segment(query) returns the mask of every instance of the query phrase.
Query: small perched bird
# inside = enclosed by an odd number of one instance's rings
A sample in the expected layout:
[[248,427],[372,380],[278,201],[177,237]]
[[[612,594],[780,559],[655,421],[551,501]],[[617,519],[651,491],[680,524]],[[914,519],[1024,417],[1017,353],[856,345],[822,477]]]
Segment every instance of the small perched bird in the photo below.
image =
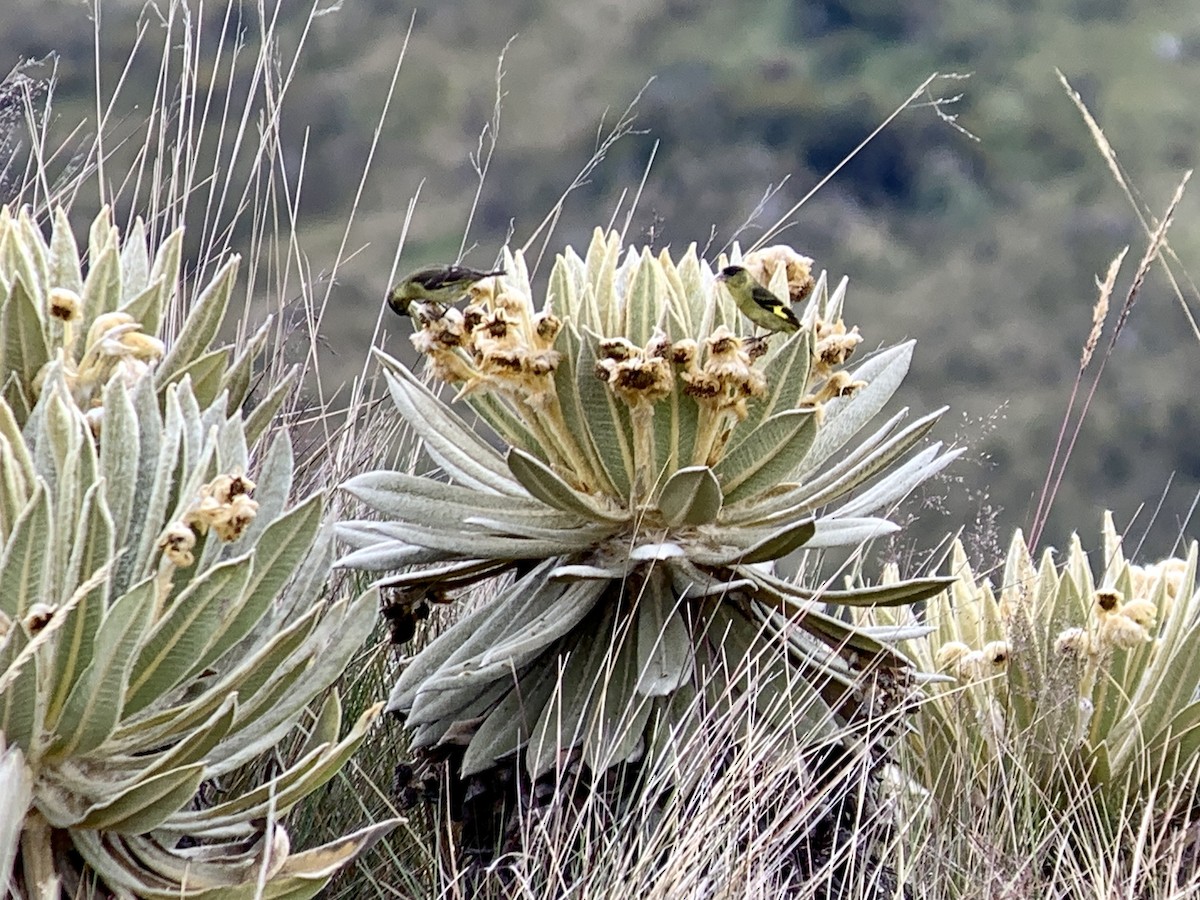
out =
[[728,266],[722,270],[717,279],[723,283],[742,313],[756,325],[761,326],[772,332],[795,332],[802,326],[793,311],[772,292],[754,279],[746,269],[740,266]]
[[483,271],[456,265],[423,267],[411,273],[389,291],[386,299],[389,306],[398,315],[411,316],[410,306],[415,303],[425,305],[433,314],[433,318],[440,318],[448,306],[467,294],[472,285],[486,278],[505,275],[505,270]]

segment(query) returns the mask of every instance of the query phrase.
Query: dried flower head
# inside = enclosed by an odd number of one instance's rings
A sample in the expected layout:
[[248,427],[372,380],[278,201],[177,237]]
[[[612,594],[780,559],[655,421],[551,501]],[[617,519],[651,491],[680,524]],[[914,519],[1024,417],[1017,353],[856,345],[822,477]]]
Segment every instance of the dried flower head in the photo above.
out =
[[462,313],[464,329],[468,332],[473,331],[481,325],[488,315],[488,307],[480,303],[468,303],[463,309]]
[[48,312],[51,317],[64,322],[73,322],[78,320],[82,313],[82,301],[78,293],[67,288],[55,287],[50,290],[48,297]]
[[482,320],[472,331],[476,353],[484,354],[491,350],[509,349],[519,346],[521,342],[521,334],[517,324],[504,309],[495,309]]
[[1121,606],[1120,614],[1130,619],[1146,630],[1150,629],[1156,624],[1158,610],[1153,602],[1145,598],[1137,598]]
[[220,474],[207,486],[209,493],[221,503],[230,503],[238,496],[251,493],[257,485],[244,475],[240,473],[236,474]]
[[836,368],[844,365],[862,339],[857,325],[848,331],[843,321],[839,319],[832,323],[818,321],[816,328],[816,342],[813,350],[816,375],[827,375]]
[[671,356],[672,346],[671,342],[667,335],[660,329],[657,329],[644,349],[645,355],[650,358],[657,358],[670,360]]
[[1146,596],[1152,596],[1152,586],[1156,586],[1159,581],[1165,582],[1165,595],[1160,612],[1162,618],[1169,616],[1181,592],[1187,572],[1187,560],[1174,557],[1162,560],[1147,568],[1147,589],[1142,593]]
[[[612,346],[612,355],[600,358],[596,365],[596,373],[621,399],[631,406],[639,406],[656,403],[670,394],[673,386],[673,375],[671,367],[667,360],[661,357],[648,357],[645,352],[623,341]],[[626,355],[631,347],[633,355]]]
[[223,513],[214,520],[212,526],[219,539],[227,542],[231,542],[239,538],[256,517],[259,504],[245,494],[240,494],[233,497],[231,501],[224,507]]
[[1010,655],[1010,647],[1008,642],[1003,640],[996,640],[988,643],[983,647],[982,653],[987,663],[996,668],[1002,668],[1008,663]]
[[1187,569],[1187,561],[1180,558],[1175,557],[1162,560],[1152,567],[1158,577],[1166,581],[1168,595],[1174,599],[1177,598]]
[[204,535],[211,528],[221,541],[236,541],[256,516],[259,504],[248,496],[255,486],[253,482],[239,473],[219,475],[201,488],[196,502],[183,518],[183,524]]
[[1151,639],[1147,630],[1142,626],[1124,615],[1108,615],[1103,619],[1100,629],[1099,635],[1102,645],[1123,649],[1132,649]]
[[940,671],[956,667],[959,661],[970,652],[970,648],[967,644],[957,641],[948,641],[938,648],[935,658],[935,664]]
[[193,549],[196,543],[196,535],[194,531],[182,522],[176,522],[171,524],[164,532],[158,543],[159,548],[171,564],[179,568],[186,568],[194,564],[194,558]]
[[[685,342],[680,342],[678,354],[686,360],[691,357],[692,361],[681,374],[686,394],[711,407],[713,411],[732,413],[739,421],[747,416],[747,400],[766,394],[766,380],[761,370],[753,366],[753,361],[747,350],[748,341],[734,335],[725,326],[719,326],[705,341],[705,357],[702,366],[695,365],[693,348]],[[677,354],[673,348],[672,357]]]
[[31,603],[25,612],[23,623],[26,632],[31,636],[37,635],[50,623],[58,607],[54,605],[39,601]]
[[[103,387],[114,378],[131,387],[137,384],[165,354],[165,347],[161,341],[141,331],[141,325],[126,312],[117,311],[98,315],[88,330],[82,355],[76,363],[72,325],[81,313],[72,305],[81,302],[72,291],[60,288],[50,291],[51,315],[63,321],[63,344],[57,356],[45,364],[37,374],[33,383],[34,392],[40,396],[51,370],[61,372],[63,382],[76,406],[85,413],[100,405]],[[96,414],[89,422],[94,434],[99,434],[99,423],[103,414]]]
[[456,308],[450,307],[440,318],[428,321],[424,327],[414,332],[410,339],[415,349],[422,353],[428,353],[437,348],[452,348],[462,346],[466,339],[467,331],[464,314]]
[[687,371],[693,370],[697,367],[698,345],[694,339],[688,338],[673,343],[670,349],[669,358],[672,363]]
[[562,321],[549,312],[543,311],[534,317],[534,331],[538,339],[545,348],[553,344],[562,327]]
[[641,355],[638,347],[628,340],[622,337],[614,337],[601,340],[598,347],[598,358],[602,360],[609,360],[615,362],[627,361]]
[[534,376],[544,376],[552,374],[557,368],[561,361],[561,354],[557,351],[551,349],[529,352],[523,358],[524,372]]
[[956,661],[955,673],[961,680],[969,682],[981,679],[991,674],[990,667],[982,650],[971,650]]
[[121,352],[116,355],[127,356],[145,363],[158,362],[165,354],[165,345],[159,340],[138,330],[131,330],[126,332],[120,337],[119,342]]
[[1091,643],[1088,633],[1084,628],[1073,627],[1061,631],[1055,640],[1054,649],[1056,654],[1070,658],[1083,658],[1090,650]]
[[812,258],[802,255],[787,245],[775,245],[750,252],[742,259],[742,264],[760,284],[769,285],[777,270],[784,269],[789,295],[790,303],[794,305],[807,299],[815,284],[812,274]]
[[1110,588],[1100,588],[1095,593],[1093,607],[1098,617],[1102,619],[1118,610],[1121,604],[1122,596],[1120,592]]
[[865,380],[855,380],[845,371],[839,370],[832,373],[823,384],[820,389],[804,398],[803,402],[808,405],[819,406],[833,399],[849,397],[868,385]]
[[[530,311],[530,302],[525,296],[513,291],[502,290],[498,293],[493,293],[490,303],[495,311],[505,313],[515,321],[524,318],[527,322]],[[474,299],[487,301],[488,289],[484,288],[479,293],[473,294]]]
[[745,381],[752,370],[752,364],[742,339],[726,334],[719,334],[708,341],[708,352],[704,367],[706,371],[719,377],[739,381]]

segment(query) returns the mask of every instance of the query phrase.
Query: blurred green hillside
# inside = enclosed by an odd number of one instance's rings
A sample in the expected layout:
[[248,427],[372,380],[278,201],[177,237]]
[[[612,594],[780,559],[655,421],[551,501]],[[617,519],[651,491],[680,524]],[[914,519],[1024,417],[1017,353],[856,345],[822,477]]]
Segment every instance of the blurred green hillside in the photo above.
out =
[[[305,2],[280,5],[282,72],[302,46],[281,113],[289,143],[281,149],[290,172],[305,171],[300,199],[301,242],[315,274],[328,269],[337,253],[411,19],[411,35],[346,246],[357,254],[339,272],[324,326],[329,381],[349,380],[360,371],[386,290],[410,198],[420,191],[399,269],[457,257],[477,181],[471,160],[495,104],[497,59],[506,46],[499,139],[470,230],[468,262],[488,265],[508,235],[523,244],[637,94],[635,133],[623,137],[567,203],[548,247],[584,243],[596,223],[622,222],[656,144],[656,154],[629,233],[656,244],[725,246],[771,186],[782,183],[740,238],[746,245],[809,190],[935,71],[971,77],[940,79],[798,211],[784,237],[836,276],[851,276],[850,314],[872,345],[912,335],[920,342],[904,401],[921,410],[948,403],[954,411],[939,435],[972,447],[937,506],[922,512],[929,535],[995,518],[1003,534],[1027,521],[1057,436],[1096,296],[1093,279],[1125,244],[1133,245],[1117,290],[1123,299],[1146,238],[1053,71],[1061,68],[1105,129],[1150,212],[1160,213],[1200,144],[1200,7],[1185,0],[1140,4],[1127,0],[929,0],[904,6],[864,2],[648,0],[399,3],[394,0],[330,0],[313,19]],[[1071,529],[1093,530],[1107,505],[1123,527],[1146,504],[1130,531],[1139,538],[1169,480],[1171,487],[1149,537],[1148,552],[1169,550],[1200,484],[1200,409],[1192,389],[1200,363],[1200,343],[1158,269],[1148,281],[1104,376],[1044,539],[1061,547]],[[95,122],[93,22],[81,2],[9,0],[0,35],[0,66],[58,52],[54,129],[66,134],[83,117]],[[152,5],[101,0],[99,77],[108,90],[126,73],[117,114],[133,123],[154,97],[162,27]],[[239,41],[253,49],[261,31],[256,3],[203,5],[201,50],[219,97],[228,68],[215,54]],[[1195,197],[1186,197],[1170,240],[1186,266],[1196,265],[1200,226]],[[406,340],[406,326],[390,318],[383,321],[390,346]]]

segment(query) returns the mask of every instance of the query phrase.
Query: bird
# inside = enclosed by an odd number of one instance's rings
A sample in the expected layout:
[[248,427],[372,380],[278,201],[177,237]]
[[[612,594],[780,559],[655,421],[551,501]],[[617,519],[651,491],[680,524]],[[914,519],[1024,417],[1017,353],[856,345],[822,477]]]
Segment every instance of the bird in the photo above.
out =
[[422,268],[411,273],[389,290],[386,299],[388,306],[399,316],[410,316],[412,304],[419,304],[432,313],[437,312],[432,318],[441,318],[446,308],[466,294],[474,284],[486,278],[506,275],[505,269],[485,271],[457,265],[442,265]]
[[771,291],[762,285],[742,266],[727,266],[718,274],[717,281],[722,283],[733,298],[741,312],[757,326],[761,326],[771,332],[797,332],[802,325],[792,310]]

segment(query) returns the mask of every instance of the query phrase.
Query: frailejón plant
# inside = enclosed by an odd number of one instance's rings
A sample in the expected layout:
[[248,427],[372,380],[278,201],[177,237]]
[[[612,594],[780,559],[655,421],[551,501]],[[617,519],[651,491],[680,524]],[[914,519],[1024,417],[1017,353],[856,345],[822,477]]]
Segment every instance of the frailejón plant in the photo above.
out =
[[[885,511],[953,457],[934,444],[898,462],[930,430],[938,412],[902,426],[903,410],[858,445],[847,443],[887,403],[909,367],[911,344],[876,353],[851,372],[843,365],[862,338],[841,321],[845,282],[830,292],[823,275],[814,286],[808,261],[784,246],[716,262],[743,265],[780,297],[810,295],[799,332],[756,339],[693,246],[680,258],[622,246],[619,236],[597,232],[584,259],[568,248],[553,267],[544,301],[537,304],[522,254],[505,256],[505,275],[476,283],[465,308],[418,316],[413,340],[436,380],[454,386],[454,403],[446,403],[399,362],[380,353],[391,396],[438,470],[424,476],[381,470],[352,478],[343,487],[381,516],[340,524],[339,533],[352,549],[339,563],[382,573],[405,570],[380,581],[395,605],[469,588],[514,569],[516,575],[409,662],[394,687],[388,709],[404,714],[417,748],[460,748],[463,776],[520,758],[533,778],[552,770],[575,751],[594,772],[671,748],[671,732],[704,707],[748,698],[767,719],[783,721],[802,708],[804,736],[814,742],[837,740],[850,720],[886,709],[912,668],[895,644],[921,628],[857,629],[831,613],[826,604],[904,604],[938,592],[947,580],[932,578],[850,592],[801,586],[775,572],[771,563],[795,551],[859,544],[896,530],[875,512]],[[451,407],[461,402],[506,445],[499,451]],[[742,661],[761,655],[752,698]]]
[[[308,705],[328,688],[373,626],[376,596],[329,602],[322,597],[332,558],[331,538],[320,528],[323,499],[317,494],[292,503],[292,449],[286,432],[258,441],[284,393],[271,392],[247,419],[241,410],[265,330],[235,355],[230,348],[210,349],[235,282],[237,259],[229,261],[199,295],[178,332],[164,342],[159,328],[178,288],[181,233],[171,234],[151,259],[142,228],[135,225],[122,245],[105,211],[91,228],[86,278],[64,212],[58,211],[48,243],[28,214],[0,211],[0,377],[0,758],[0,881],[17,897],[302,897],[314,895],[340,866],[394,823],[386,823],[316,850],[292,852],[284,820],[289,809],[333,775],[363,738],[377,707],[340,738],[340,701],[332,693],[314,715]],[[222,793],[223,777],[267,753],[299,728],[306,737],[302,752],[249,792]]]
[[[981,794],[1011,765],[1038,786],[1042,801],[1065,809],[1078,804],[1081,796],[1094,796],[1112,813],[1125,809],[1130,801],[1167,795],[1181,776],[1196,780],[1200,746],[1200,593],[1196,589],[1197,548],[1194,542],[1186,556],[1143,567],[1127,561],[1110,514],[1103,525],[1104,550],[1095,573],[1077,535],[1061,563],[1048,550],[1036,564],[1019,530],[1012,539],[998,587],[972,571],[961,545],[955,545],[951,562],[958,581],[932,599],[919,619],[934,628],[928,641],[913,642],[911,652],[922,666],[950,677],[930,684],[909,736],[917,777],[944,807],[960,802],[963,784],[975,786]],[[880,609],[860,614],[861,623],[901,628],[919,621],[909,610]]]

